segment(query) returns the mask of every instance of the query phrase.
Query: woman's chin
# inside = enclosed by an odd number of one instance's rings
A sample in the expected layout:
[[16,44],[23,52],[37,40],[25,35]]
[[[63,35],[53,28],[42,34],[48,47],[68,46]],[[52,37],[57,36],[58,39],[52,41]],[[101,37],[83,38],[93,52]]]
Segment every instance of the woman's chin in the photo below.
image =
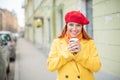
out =
[[71,35],[71,37],[76,38],[78,36],[74,35]]

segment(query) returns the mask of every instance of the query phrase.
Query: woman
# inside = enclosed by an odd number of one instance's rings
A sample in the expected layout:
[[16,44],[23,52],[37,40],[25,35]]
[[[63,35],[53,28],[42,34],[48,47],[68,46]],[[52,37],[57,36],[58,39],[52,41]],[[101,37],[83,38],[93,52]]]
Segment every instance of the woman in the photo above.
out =
[[[49,56],[47,62],[47,66],[50,71],[58,71],[57,76],[57,80],[90,80],[94,80],[94,76],[93,73],[98,71],[100,69],[101,65],[100,59],[99,59],[98,55],[93,39],[89,37],[89,36],[85,31],[83,27],[83,26],[88,24],[89,22],[89,21],[81,12],[77,11],[69,11],[65,16],[65,20],[66,24],[61,34],[58,38],[53,41]],[[73,39],[74,38],[76,39]]]

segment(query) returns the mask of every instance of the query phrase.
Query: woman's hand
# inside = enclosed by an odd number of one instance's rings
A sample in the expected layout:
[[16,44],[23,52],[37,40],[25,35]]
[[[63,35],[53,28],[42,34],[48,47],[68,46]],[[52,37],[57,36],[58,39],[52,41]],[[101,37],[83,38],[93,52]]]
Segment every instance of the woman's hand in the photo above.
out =
[[68,49],[71,53],[75,54],[81,50],[81,46],[79,42],[80,41],[72,41],[74,42],[70,42],[68,45]]

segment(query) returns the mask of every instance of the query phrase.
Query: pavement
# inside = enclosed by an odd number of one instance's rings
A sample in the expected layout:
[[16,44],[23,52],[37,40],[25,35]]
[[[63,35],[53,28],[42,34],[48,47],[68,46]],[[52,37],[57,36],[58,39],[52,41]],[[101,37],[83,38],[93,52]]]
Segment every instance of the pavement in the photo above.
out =
[[[14,75],[15,73],[14,80],[56,80],[56,72],[49,72],[46,66],[46,62],[48,54],[48,50],[50,49],[47,49],[43,48],[38,45],[36,45],[22,38],[20,38],[17,43],[17,48],[15,66],[15,70]],[[98,73],[95,73],[95,80],[120,80],[120,77],[114,75],[103,71],[99,71]]]
[[14,75],[15,67],[14,62],[10,62],[9,66],[10,64],[10,73],[9,71],[8,76],[7,80],[14,80]]
[[56,74],[54,71],[53,73],[48,71],[46,66],[46,62],[47,58],[40,50],[35,47],[35,45],[34,45],[28,41],[27,41],[23,39],[19,39],[17,43],[17,45],[16,50],[17,48],[16,56],[17,54],[15,64],[14,80],[55,80],[56,78]]

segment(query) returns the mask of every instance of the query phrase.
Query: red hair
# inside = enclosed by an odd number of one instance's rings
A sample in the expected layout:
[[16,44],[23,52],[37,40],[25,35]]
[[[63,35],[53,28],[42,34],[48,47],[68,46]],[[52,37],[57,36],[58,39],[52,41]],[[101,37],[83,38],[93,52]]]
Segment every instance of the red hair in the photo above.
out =
[[[92,39],[84,29],[83,27],[82,29],[83,39],[87,39],[88,40]],[[67,26],[66,24],[62,31],[60,35],[59,34],[58,38],[63,38],[65,35],[67,30]]]

